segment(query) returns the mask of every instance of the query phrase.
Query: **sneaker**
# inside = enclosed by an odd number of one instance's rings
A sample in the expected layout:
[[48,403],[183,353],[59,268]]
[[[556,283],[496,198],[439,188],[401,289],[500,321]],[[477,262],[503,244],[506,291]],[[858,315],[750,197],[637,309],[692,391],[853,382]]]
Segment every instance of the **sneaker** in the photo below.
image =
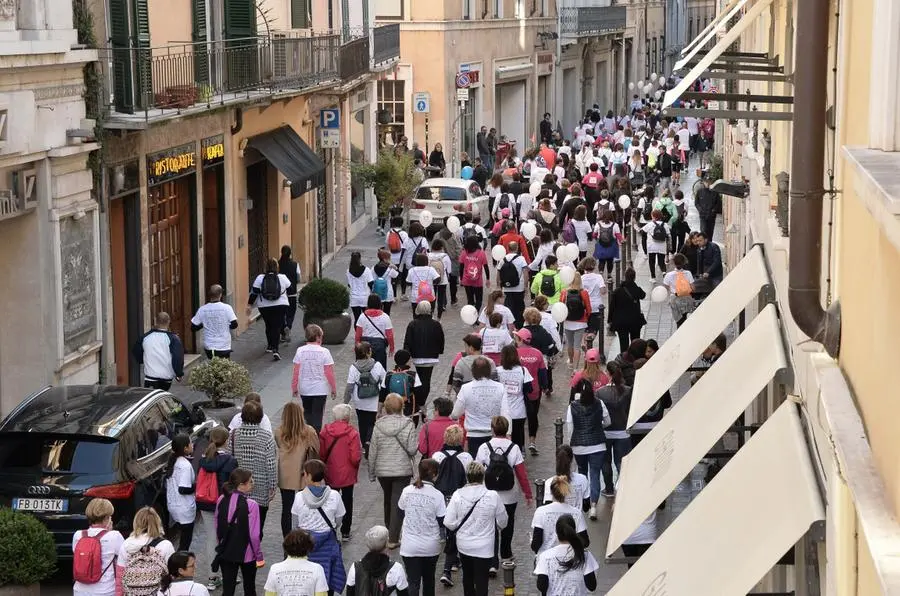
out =
[[279,353],[278,352],[274,352],[273,355],[273,359],[276,361],[280,361],[281,359],[281,357]]
[[450,574],[445,572],[441,576],[439,580],[442,585],[448,588],[454,587],[454,582],[453,582]]
[[451,570],[454,572],[458,572],[459,570],[459,565],[457,564],[455,564],[451,566]]
[[272,353],[275,351],[270,348],[266,348],[266,353]]
[[497,575],[497,568],[493,567],[489,568],[489,575],[491,578],[495,578]]
[[598,519],[597,518],[596,505],[592,503],[589,510],[589,519],[594,520]]
[[346,542],[350,541],[351,537],[351,534],[349,533],[342,533],[341,540],[342,542]]
[[614,490],[605,489],[601,491],[601,495],[607,498],[614,498],[616,494]]
[[210,576],[206,585],[207,590],[215,590],[220,588],[222,584],[221,578],[216,576]]
[[397,542],[390,542],[386,545],[389,550],[393,550],[399,547],[401,543]]
[[540,453],[539,452],[535,444],[536,443],[531,442],[528,446],[529,451],[532,456],[536,456]]

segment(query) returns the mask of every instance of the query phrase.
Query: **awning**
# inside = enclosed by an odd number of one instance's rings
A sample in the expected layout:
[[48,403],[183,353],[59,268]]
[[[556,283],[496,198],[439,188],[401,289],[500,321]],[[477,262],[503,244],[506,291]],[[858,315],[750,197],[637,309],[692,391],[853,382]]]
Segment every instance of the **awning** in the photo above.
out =
[[681,69],[695,56],[697,52],[709,42],[715,35],[720,26],[727,26],[728,21],[741,10],[748,0],[732,0],[681,52],[682,58],[676,62],[673,68],[676,71]]
[[788,367],[775,305],[769,303],[721,357],[675,405],[658,424],[625,459],[617,485],[617,498],[607,545],[607,556],[611,555],[638,527],[692,470],[779,371]]
[[694,362],[700,355],[739,313],[758,295],[762,288],[770,283],[768,272],[761,248],[757,245],[752,248],[738,264],[662,346],[659,351],[637,372],[633,390],[628,422],[629,427],[648,411]]
[[309,147],[291,126],[286,125],[250,138],[247,146],[256,149],[290,182],[291,197],[296,198],[309,191],[325,184],[325,165],[321,158]]
[[[663,103],[663,109],[671,106],[719,57],[722,53],[726,51],[755,20],[770,6],[773,0],[758,0],[716,44],[709,52],[705,54],[681,81],[672,89],[666,92]],[[738,2],[729,13],[723,13],[727,17],[720,23],[725,23],[743,7],[744,2]],[[687,63],[705,42],[694,47],[691,54],[682,59],[675,67],[677,69]],[[714,29],[705,34],[709,36],[714,35]]]
[[[714,596],[747,594],[793,545],[799,541],[814,523],[824,519],[824,508],[815,472],[808,450],[797,405],[787,400],[672,523],[654,544],[618,582],[606,596],[628,596],[651,594]],[[617,499],[616,510],[625,504],[625,498]]]

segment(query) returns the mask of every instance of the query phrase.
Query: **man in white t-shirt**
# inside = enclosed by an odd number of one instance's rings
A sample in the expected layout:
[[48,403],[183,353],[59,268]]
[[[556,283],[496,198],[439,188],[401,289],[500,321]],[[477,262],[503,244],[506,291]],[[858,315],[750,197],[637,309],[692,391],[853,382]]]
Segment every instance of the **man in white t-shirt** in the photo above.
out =
[[231,306],[222,302],[223,290],[221,285],[215,284],[210,287],[208,294],[208,303],[201,306],[191,320],[191,329],[195,332],[204,330],[204,344],[206,357],[210,359],[214,357],[229,358],[232,351],[231,340],[231,330],[236,329],[238,325],[236,314]]
[[[516,329],[523,325],[523,314],[525,307],[525,288],[528,281],[527,272],[528,265],[525,259],[520,253],[519,243],[514,241],[508,244],[509,253],[498,262],[498,279],[505,297],[504,304],[513,314]],[[512,272],[516,273],[516,283],[512,283]],[[506,274],[507,280],[503,279]]]

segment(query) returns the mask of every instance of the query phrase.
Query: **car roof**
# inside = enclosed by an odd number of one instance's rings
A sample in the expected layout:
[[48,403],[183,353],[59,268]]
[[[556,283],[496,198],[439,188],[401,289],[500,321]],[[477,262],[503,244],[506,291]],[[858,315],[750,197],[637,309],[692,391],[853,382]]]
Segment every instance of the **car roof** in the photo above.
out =
[[425,180],[420,184],[420,188],[441,187],[450,187],[467,189],[475,181],[458,178],[430,178]]
[[167,393],[152,389],[99,385],[50,386],[27,398],[0,423],[0,432],[32,432],[86,435],[113,438],[119,436],[126,427],[130,417],[154,400],[158,395]]

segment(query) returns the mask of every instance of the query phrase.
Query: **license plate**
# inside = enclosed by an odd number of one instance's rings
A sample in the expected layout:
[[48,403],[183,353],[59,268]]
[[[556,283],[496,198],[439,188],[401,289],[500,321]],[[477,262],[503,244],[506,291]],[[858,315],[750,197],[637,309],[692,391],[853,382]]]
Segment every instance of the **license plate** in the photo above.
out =
[[20,511],[45,512],[66,512],[68,509],[68,499],[32,498],[17,498],[13,500],[13,509]]

